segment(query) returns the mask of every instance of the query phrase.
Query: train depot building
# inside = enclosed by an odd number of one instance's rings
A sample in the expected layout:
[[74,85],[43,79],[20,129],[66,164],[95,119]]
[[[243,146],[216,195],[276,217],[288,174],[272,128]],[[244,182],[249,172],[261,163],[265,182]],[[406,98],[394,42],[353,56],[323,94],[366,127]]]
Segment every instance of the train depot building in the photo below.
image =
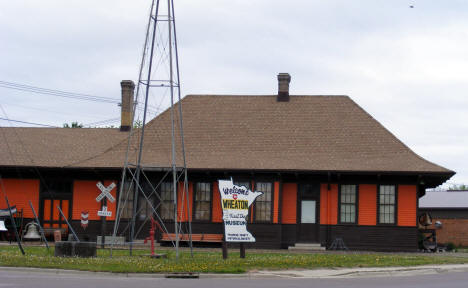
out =
[[[191,218],[193,234],[223,234],[222,212],[218,181],[232,178],[235,183],[263,193],[250,208],[247,228],[257,240],[249,247],[268,248],[286,248],[297,243],[318,243],[327,248],[340,237],[350,250],[416,251],[418,247],[418,199],[425,194],[425,189],[438,186],[453,176],[454,172],[421,158],[365,111],[348,96],[289,96],[290,75],[280,73],[278,95],[251,96],[231,95],[189,95],[182,99],[184,136],[187,161],[190,215],[180,208],[179,221],[186,222]],[[92,128],[0,128],[0,171],[4,189],[12,205],[23,212],[26,224],[33,216],[27,201],[32,202],[44,227],[48,229],[68,228],[55,207],[60,206],[80,238],[87,238],[94,241],[99,234],[111,235],[118,201],[107,203],[107,208],[112,214],[104,223],[98,214],[103,204],[95,199],[101,192],[95,185],[100,181],[105,187],[115,182],[116,186],[110,193],[117,199],[128,141],[134,85],[131,81],[122,81],[122,129]],[[145,172],[151,182],[157,184],[171,167],[171,126],[170,111],[165,111],[146,124],[143,157],[153,167]],[[158,186],[159,197],[149,194],[168,230],[174,229],[172,183],[164,182]],[[141,239],[148,237],[149,225],[145,221],[152,212],[141,196],[138,205],[137,225],[145,225],[136,236]],[[128,225],[132,213],[133,197],[128,197],[118,233],[128,238]],[[136,162],[136,142],[130,148],[130,161]],[[6,208],[6,203],[1,196],[0,209]],[[179,206],[183,205],[183,196],[179,193]],[[86,225],[82,224],[83,213],[88,220]],[[178,156],[177,165],[182,166],[182,158]]]

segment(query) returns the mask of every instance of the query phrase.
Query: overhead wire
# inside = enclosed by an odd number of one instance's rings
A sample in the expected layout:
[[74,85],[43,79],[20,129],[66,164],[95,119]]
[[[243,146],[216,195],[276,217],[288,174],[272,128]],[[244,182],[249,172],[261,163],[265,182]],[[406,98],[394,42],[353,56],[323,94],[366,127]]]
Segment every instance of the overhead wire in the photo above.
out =
[[106,103],[112,103],[116,104],[120,103],[120,100],[115,98],[97,96],[93,95],[78,93],[64,91],[52,89],[43,88],[29,85],[11,82],[4,81],[0,80],[0,87],[3,88],[16,90],[34,93],[38,94],[42,94],[61,97],[82,100],[92,101]]
[[46,127],[55,128],[59,128],[56,126],[50,125],[37,123],[24,121],[11,119],[0,117],[0,120],[5,120],[10,122],[14,122],[26,124],[41,126]]

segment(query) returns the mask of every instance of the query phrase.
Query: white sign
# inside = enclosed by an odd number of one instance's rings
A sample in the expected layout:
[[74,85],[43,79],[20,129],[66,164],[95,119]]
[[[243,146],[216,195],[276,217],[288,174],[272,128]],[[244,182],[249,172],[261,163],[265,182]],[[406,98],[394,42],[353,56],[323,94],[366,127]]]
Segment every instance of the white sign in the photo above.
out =
[[232,180],[218,180],[221,197],[221,204],[223,211],[223,218],[225,230],[225,242],[255,242],[255,238],[247,230],[247,219],[249,211],[249,208],[254,202],[257,197],[263,194],[262,192],[253,192],[246,187],[235,185]]
[[97,202],[99,202],[105,197],[107,197],[109,201],[113,203],[115,200],[115,199],[110,192],[116,187],[116,184],[114,182],[110,184],[110,185],[106,187],[100,182],[99,181],[96,185],[102,192],[96,199]]
[[101,211],[98,211],[98,216],[109,217],[113,216],[112,215],[112,212],[111,211],[107,211],[107,206],[103,206]]

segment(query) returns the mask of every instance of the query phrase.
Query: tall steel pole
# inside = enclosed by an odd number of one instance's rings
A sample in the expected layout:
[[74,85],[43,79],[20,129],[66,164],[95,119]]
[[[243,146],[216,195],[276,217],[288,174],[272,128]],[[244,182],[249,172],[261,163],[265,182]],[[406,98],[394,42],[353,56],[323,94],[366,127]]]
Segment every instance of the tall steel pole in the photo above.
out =
[[[110,251],[110,258],[113,254],[113,248],[120,220],[121,215],[125,207],[121,207],[122,205],[121,200],[122,202],[123,193],[125,185],[126,173],[127,172],[131,139],[134,132],[133,125],[135,117],[135,112],[137,104],[137,100],[139,95],[140,89],[140,83],[142,78],[144,65],[146,57],[146,49],[149,37],[152,19],[152,15],[154,7],[155,0],[152,0],[152,4],[151,4],[148,23],[145,36],[145,40],[140,67],[138,79],[137,90],[135,99],[134,104],[132,108],[132,113],[131,117],[132,121],[132,125],[130,127],[129,136],[127,142],[127,146],[124,165],[122,172],[121,180],[119,190],[119,197],[117,201],[117,206],[112,237],[112,241]],[[131,188],[126,194],[131,193]],[[127,202],[127,196],[125,200]]]
[[152,68],[154,51],[154,47],[156,35],[157,21],[156,19],[158,15],[159,6],[159,2],[158,0],[156,7],[155,19],[154,20],[152,37],[149,64],[147,78],[147,87],[145,93],[145,100],[143,116],[143,121],[141,130],[141,134],[139,146],[138,157],[136,169],[135,184],[136,182],[133,203],[133,208],[131,228],[130,243],[130,255],[132,255],[132,250],[133,246],[136,216],[138,204],[138,197],[140,185],[139,185],[141,169],[141,165],[143,146],[145,128],[148,104],[149,92],[149,87],[150,85]]
[[187,217],[189,233],[189,244],[192,258],[193,256],[192,229],[191,222],[191,213],[189,196],[188,175],[186,163],[185,143],[184,138],[183,120],[182,113],[181,91],[180,82],[179,60],[178,53],[177,34],[176,29],[175,14],[175,10],[173,0],[172,3],[172,15],[173,23],[174,39],[175,39],[174,43],[176,71],[177,72],[176,77],[178,85],[178,94],[179,122],[180,128],[179,126],[181,137],[181,141],[183,161],[184,173],[184,188],[186,196],[187,213]]
[[175,217],[174,220],[175,227],[176,247],[176,259],[180,258],[179,257],[179,229],[177,224],[178,220],[177,193],[177,177],[176,160],[175,137],[175,128],[174,95],[173,70],[172,31],[172,25],[173,17],[171,9],[172,4],[172,0],[167,0],[168,6],[168,26],[169,48],[169,59],[170,77],[169,81],[170,85],[171,109],[171,133],[172,139],[171,143],[172,157],[173,188],[174,202],[174,213]]

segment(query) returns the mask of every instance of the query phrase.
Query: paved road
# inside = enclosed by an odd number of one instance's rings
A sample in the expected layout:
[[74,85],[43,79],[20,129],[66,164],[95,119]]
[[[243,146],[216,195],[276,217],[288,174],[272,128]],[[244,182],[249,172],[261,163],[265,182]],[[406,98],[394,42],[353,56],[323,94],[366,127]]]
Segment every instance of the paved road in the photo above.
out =
[[18,271],[0,271],[0,287],[21,287],[54,288],[58,287],[77,288],[89,287],[110,288],[131,287],[129,288],[150,287],[176,288],[180,287],[227,288],[250,287],[254,288],[261,287],[275,288],[292,287],[322,287],[333,288],[337,287],[356,288],[376,287],[383,288],[397,287],[398,288],[413,287],[436,288],[464,288],[468,287],[468,272],[463,272],[441,273],[437,274],[425,275],[381,277],[375,277],[371,278],[361,277],[330,279],[308,279],[304,278],[296,279],[292,278],[286,279],[263,279],[259,278],[255,279],[248,279],[244,278],[236,279],[221,278],[205,279],[173,279],[136,277],[132,278],[117,275],[101,274],[71,274],[61,273],[59,274],[39,272],[19,272]]

